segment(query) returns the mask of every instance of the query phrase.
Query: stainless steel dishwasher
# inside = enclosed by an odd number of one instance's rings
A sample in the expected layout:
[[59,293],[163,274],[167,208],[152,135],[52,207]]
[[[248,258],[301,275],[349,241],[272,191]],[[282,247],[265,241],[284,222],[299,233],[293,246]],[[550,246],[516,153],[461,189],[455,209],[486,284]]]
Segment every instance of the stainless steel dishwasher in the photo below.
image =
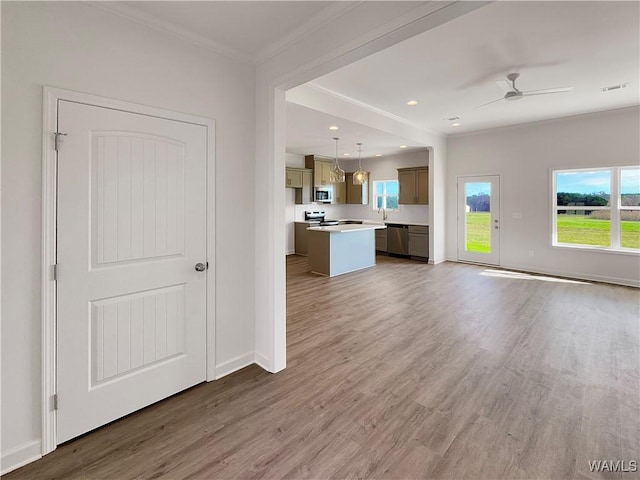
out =
[[387,223],[387,253],[391,254],[407,256],[408,254],[408,225],[394,224]]

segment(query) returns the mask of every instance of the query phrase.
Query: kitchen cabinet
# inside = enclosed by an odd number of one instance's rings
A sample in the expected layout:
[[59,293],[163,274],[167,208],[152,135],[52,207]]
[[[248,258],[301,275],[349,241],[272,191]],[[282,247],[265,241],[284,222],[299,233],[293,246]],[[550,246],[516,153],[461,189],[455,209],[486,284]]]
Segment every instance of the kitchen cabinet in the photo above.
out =
[[376,251],[383,252],[387,252],[387,229],[379,229],[381,230],[376,230],[375,235],[375,247]]
[[413,168],[406,168],[398,169],[398,178],[400,190],[399,193],[399,204],[422,205],[428,205],[428,167],[415,167]]
[[302,187],[296,189],[295,194],[295,204],[308,204],[312,203],[313,199],[313,190],[312,171],[306,169],[302,171]]
[[365,183],[361,185],[353,185],[353,173],[347,173],[345,182],[346,188],[346,204],[354,204],[367,205],[369,200],[368,185],[369,174],[367,172],[367,179]]
[[429,251],[428,226],[408,225],[408,252],[409,256],[423,258],[427,260],[429,256]]
[[334,194],[332,204],[345,204],[347,195],[346,185],[346,181],[332,184],[333,188],[333,192]]
[[296,168],[291,168],[287,167],[285,171],[285,186],[291,188],[302,188],[303,180],[303,170]]
[[312,170],[299,168],[287,167],[285,171],[285,187],[295,189],[295,204],[310,204],[313,200]]
[[307,256],[308,252],[308,232],[307,228],[312,225],[307,222],[295,222],[295,228],[294,232],[295,242],[295,254],[300,255]]
[[313,155],[305,155],[305,168],[313,170],[313,183],[315,187],[331,186],[330,177],[330,173],[333,161],[330,159]]

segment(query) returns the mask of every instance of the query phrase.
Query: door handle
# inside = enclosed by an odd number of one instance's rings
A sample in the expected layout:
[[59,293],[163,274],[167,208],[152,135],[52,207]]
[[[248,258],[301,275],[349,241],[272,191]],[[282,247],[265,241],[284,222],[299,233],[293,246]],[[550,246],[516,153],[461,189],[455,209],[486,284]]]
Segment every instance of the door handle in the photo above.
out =
[[197,263],[195,266],[195,270],[199,272],[202,272],[206,270],[206,265],[202,263]]

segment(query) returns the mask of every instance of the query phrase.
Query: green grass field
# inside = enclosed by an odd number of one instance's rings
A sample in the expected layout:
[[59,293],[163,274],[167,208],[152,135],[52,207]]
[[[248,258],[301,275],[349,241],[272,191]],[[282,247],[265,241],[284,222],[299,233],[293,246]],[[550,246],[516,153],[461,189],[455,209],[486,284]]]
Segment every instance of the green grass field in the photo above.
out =
[[467,212],[466,216],[467,228],[467,233],[466,250],[471,252],[490,253],[491,251],[490,237],[491,233],[490,226],[490,213],[486,212]]
[[[577,215],[570,215],[558,214],[557,221],[558,242],[563,243],[599,246],[610,246],[610,220],[593,219],[588,217]],[[640,248],[640,222],[636,221],[621,221],[621,246],[624,248]]]
[[[560,214],[557,218],[558,243],[599,246],[610,246],[610,221],[590,218],[585,216]],[[486,212],[468,212],[466,216],[467,226],[467,251],[490,253],[490,214]],[[640,221],[621,221],[621,244],[623,248],[633,248],[640,249]]]

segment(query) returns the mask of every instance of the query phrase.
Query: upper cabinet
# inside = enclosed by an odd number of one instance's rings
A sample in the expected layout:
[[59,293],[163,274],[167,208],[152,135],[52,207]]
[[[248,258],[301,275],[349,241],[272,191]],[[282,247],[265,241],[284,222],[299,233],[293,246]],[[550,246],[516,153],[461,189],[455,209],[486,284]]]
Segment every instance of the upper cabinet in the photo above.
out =
[[332,160],[312,155],[305,155],[305,166],[309,169],[313,169],[314,185],[316,187],[330,186],[330,172],[332,165]]
[[302,175],[303,175],[302,188],[296,189],[295,194],[295,204],[308,204],[312,203],[313,199],[313,193],[312,170],[303,170]]
[[428,205],[429,201],[428,196],[428,167],[414,167],[398,169],[398,179],[400,188],[399,199],[399,204],[420,205]]
[[303,169],[291,168],[287,167],[285,177],[285,186],[291,188],[302,188],[303,180]]
[[312,182],[312,170],[308,169],[295,168],[287,167],[285,175],[285,186],[291,188],[295,188],[295,204],[308,204],[312,202],[313,185]]
[[337,204],[344,204],[347,202],[347,198],[346,181],[332,184],[333,190],[333,199],[332,203]]
[[361,185],[353,185],[353,173],[346,173],[346,178],[345,182],[346,190],[346,203],[350,204],[354,204],[367,205],[369,200],[369,194],[368,190],[369,180],[369,175],[367,172],[367,179],[365,183]]

